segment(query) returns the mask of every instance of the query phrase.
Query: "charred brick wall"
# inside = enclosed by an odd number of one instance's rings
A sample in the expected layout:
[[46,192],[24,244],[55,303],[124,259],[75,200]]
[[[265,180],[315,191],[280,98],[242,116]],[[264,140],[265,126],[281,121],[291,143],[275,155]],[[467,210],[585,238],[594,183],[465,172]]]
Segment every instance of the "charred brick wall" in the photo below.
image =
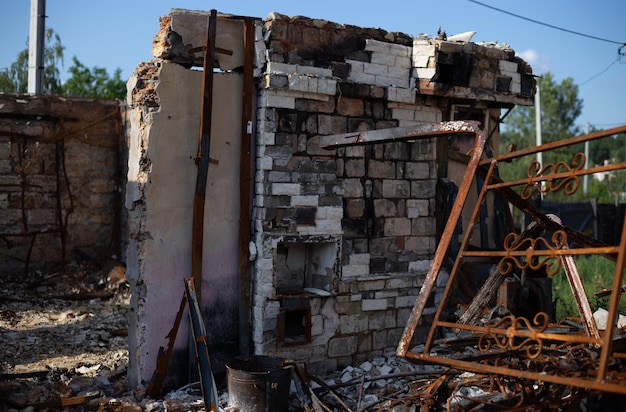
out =
[[[435,247],[434,195],[435,191],[435,146],[433,141],[403,142],[327,150],[319,146],[319,136],[358,131],[388,128],[441,120],[447,103],[428,96],[420,96],[410,85],[412,39],[404,35],[389,33],[382,30],[347,27],[328,22],[274,15],[266,24],[267,49],[257,54],[267,59],[260,77],[258,106],[257,141],[258,148],[255,209],[258,250],[253,308],[253,338],[256,352],[307,360],[313,368],[332,369],[373,355],[396,345],[408,318]],[[300,267],[295,262],[309,260]],[[304,323],[303,331],[294,325]]]
[[[521,83],[532,80],[529,67],[507,47],[448,41],[356,27],[301,17],[288,17],[273,12],[265,21],[265,27],[257,29],[257,76],[259,80],[257,107],[257,167],[255,195],[256,256],[253,301],[253,337],[255,352],[308,360],[312,368],[331,369],[350,364],[397,346],[436,248],[436,218],[437,146],[434,140],[377,144],[328,150],[319,146],[319,136],[413,125],[450,119],[452,104],[482,104],[482,108],[530,102],[530,92]],[[418,331],[415,344],[422,339]]]
[[121,114],[116,101],[63,98],[48,96],[0,94],[0,273],[8,275],[22,273],[26,270],[43,270],[58,269],[64,259],[74,259],[78,250],[80,257],[119,256],[121,249],[120,229],[124,220],[120,212],[120,199],[123,188],[121,168],[123,164],[120,149],[123,144]]
[[[432,261],[437,241],[437,219],[442,217],[443,205],[437,199],[437,183],[447,157],[443,138],[327,149],[320,146],[321,136],[406,126],[448,120],[469,114],[473,120],[497,119],[499,108],[532,103],[533,82],[529,67],[506,45],[488,45],[388,32],[384,30],[343,25],[322,20],[271,13],[265,20],[255,19],[254,48],[245,40],[243,26],[237,16],[217,15],[216,48],[233,51],[231,59],[217,52],[218,68],[232,75],[245,71],[243,55],[254,51],[254,121],[246,128],[254,142],[252,154],[255,168],[249,251],[251,271],[238,274],[250,277],[249,345],[255,354],[283,357],[308,362],[312,371],[321,372],[349,365],[396,347]],[[178,255],[167,241],[156,257],[152,231],[137,254],[137,267],[129,265],[131,288],[137,274],[137,309],[156,313],[136,323],[156,336],[140,333],[136,352],[147,359],[156,352],[142,353],[144,347],[155,347],[160,340],[153,331],[162,326],[166,309],[158,298],[169,291],[160,280],[151,287],[144,280],[155,275],[157,269],[141,266],[159,259],[187,264],[187,255]],[[175,9],[163,19],[153,45],[154,56],[189,67],[200,63],[187,52],[205,45],[208,20],[206,12]],[[191,94],[181,90],[198,90],[180,76],[169,86],[178,92],[169,96],[161,79],[154,79],[158,88],[145,88],[151,83],[142,78],[132,90],[144,90],[148,98],[160,87],[157,103],[139,120],[136,135],[146,132],[145,122],[153,115],[165,123],[151,124],[151,148],[168,127],[163,108],[169,105],[178,108],[188,104]],[[156,165],[174,154],[165,145],[159,161],[152,152],[150,163],[138,158],[137,171],[147,164],[154,169],[137,179],[140,188],[148,175],[150,184],[162,191],[155,177]],[[161,201],[138,196],[128,210],[158,211]],[[426,320],[445,285],[445,276],[441,276],[424,314]],[[242,93],[240,89],[226,89],[218,96],[219,106]],[[183,127],[198,130],[186,116],[174,116],[177,131]],[[492,140],[497,140],[497,125],[490,125]],[[414,344],[424,338],[418,329]],[[233,175],[231,188],[237,188],[237,177]],[[138,361],[142,375],[150,374]]]

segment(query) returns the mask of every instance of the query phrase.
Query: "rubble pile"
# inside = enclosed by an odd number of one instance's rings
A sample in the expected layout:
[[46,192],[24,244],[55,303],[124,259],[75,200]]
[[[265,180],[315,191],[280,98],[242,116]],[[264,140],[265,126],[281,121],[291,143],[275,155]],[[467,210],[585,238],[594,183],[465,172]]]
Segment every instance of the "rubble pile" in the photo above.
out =
[[482,410],[502,409],[507,410],[523,407],[532,409],[538,405],[542,405],[543,410],[560,410],[565,406],[579,403],[582,397],[569,388],[559,387],[544,388],[522,380],[464,372],[437,365],[422,365],[414,364],[402,358],[397,358],[394,351],[388,349],[384,355],[362,363],[357,367],[349,366],[328,376],[323,381],[311,376],[309,384],[310,398],[296,406],[295,410],[368,411],[412,412],[421,411]]
[[330,405],[338,403],[346,410],[387,410],[406,411],[411,410],[400,407],[407,404],[411,404],[415,397],[411,392],[416,383],[424,383],[431,382],[444,374],[447,368],[430,365],[416,365],[395,356],[394,350],[387,350],[383,355],[375,357],[370,361],[366,361],[357,366],[348,366],[342,370],[333,373],[322,380],[312,377],[310,385],[317,398],[314,402],[326,402]]
[[88,409],[97,409],[102,399],[121,395],[128,392],[126,378],[128,354],[127,341],[127,317],[130,295],[125,279],[124,267],[114,260],[98,261],[81,259],[68,264],[60,271],[46,274],[35,272],[20,276],[0,276],[0,376],[0,405],[20,409],[28,406],[40,409],[83,405]]
[[[79,260],[68,265],[61,271],[50,274],[34,273],[22,276],[4,276],[0,280],[0,410],[9,411],[47,409],[52,410],[131,411],[205,411],[200,383],[196,382],[168,393],[161,399],[150,399],[142,387],[129,388],[126,381],[128,357],[127,338],[127,317],[130,295],[122,265],[112,260],[105,261]],[[351,365],[325,376],[312,376],[304,365],[286,360],[292,376],[289,398],[289,411],[382,411],[405,412],[423,411],[507,409],[540,405],[550,410],[562,410],[564,405],[575,404],[592,393],[576,393],[573,389],[510,378],[463,372],[438,365],[417,364],[396,356],[394,349],[388,350],[357,365]],[[226,383],[219,390],[218,404],[220,412],[238,412],[229,402]],[[453,344],[449,338],[437,351],[446,356],[456,356],[465,349]],[[584,357],[579,353],[576,357],[580,363]],[[567,359],[561,356],[555,360]]]

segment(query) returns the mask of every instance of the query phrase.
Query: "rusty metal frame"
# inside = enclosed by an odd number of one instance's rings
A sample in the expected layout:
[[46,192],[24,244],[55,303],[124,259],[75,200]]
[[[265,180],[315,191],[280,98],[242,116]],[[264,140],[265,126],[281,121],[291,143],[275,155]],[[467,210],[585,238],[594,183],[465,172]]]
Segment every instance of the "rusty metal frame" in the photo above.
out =
[[[570,163],[560,162],[543,166],[536,162],[530,164],[527,178],[503,183],[496,173],[498,163],[626,132],[626,126],[596,132],[490,158],[482,158],[486,142],[485,132],[478,128],[476,122],[441,122],[409,127],[361,132],[321,137],[321,147],[332,148],[347,146],[473,133],[476,141],[467,162],[467,167],[432,262],[397,348],[397,355],[413,361],[446,365],[461,370],[579,388],[585,390],[626,394],[625,353],[613,347],[614,331],[612,327],[600,334],[592,317],[583,287],[572,257],[576,255],[599,254],[615,261],[616,265],[609,306],[608,325],[615,325],[626,265],[626,218],[619,246],[610,246],[562,224],[555,218],[544,214],[528,201],[535,191],[542,192],[563,190],[569,195],[578,189],[581,176],[604,172],[626,169],[626,162],[584,169],[584,156],[578,153]],[[442,319],[442,313],[450,297],[462,260],[467,257],[483,257],[498,258],[500,262],[490,276],[492,289],[514,265],[520,267],[534,265],[534,259],[557,266],[550,269],[555,272],[563,264],[583,321],[583,331],[563,331],[550,325],[548,315],[541,312],[532,320],[509,315],[490,325],[477,325],[470,322],[455,322]],[[534,238],[536,229],[522,235],[510,234],[501,250],[483,251],[468,251],[469,240],[479,217],[481,208],[489,191],[496,191],[510,204],[521,211],[543,230],[555,233],[552,245],[540,238]],[[424,344],[411,349],[413,338],[438,278],[473,181],[479,175],[484,181],[470,219],[463,231],[464,236]],[[575,374],[556,370],[549,374],[514,365],[506,360],[512,357],[532,361],[542,356],[549,359],[552,351],[581,351],[594,351],[587,362],[592,372]],[[438,354],[435,347],[435,335],[441,328],[469,334],[477,340],[479,352],[449,357]],[[621,369],[609,371],[609,364],[620,363]],[[522,194],[518,195],[511,187],[523,185]],[[577,247],[568,248],[570,243]]]
[[[536,189],[541,192],[563,190],[569,194],[577,190],[580,176],[601,172],[626,169],[626,162],[610,165],[584,169],[584,160],[579,153],[570,164],[563,162],[543,167],[535,161],[530,164],[527,178],[504,183],[494,174],[498,163],[537,153],[626,132],[626,125],[503,155],[479,161],[480,168],[475,167],[475,154],[481,153],[484,142],[478,132],[472,155],[458,193],[466,193],[476,175],[484,177],[485,183],[480,192],[470,220],[464,229],[464,237],[437,308],[424,345],[415,350],[409,348],[429,297],[440,273],[442,261],[450,245],[451,233],[458,222],[465,200],[465,196],[459,196],[454,205],[431,266],[397,348],[397,355],[415,361],[447,365],[462,370],[506,376],[606,392],[626,394],[626,374],[623,369],[615,371],[609,369],[609,364],[619,363],[626,355],[613,348],[614,328],[609,327],[603,334],[599,333],[589,309],[572,256],[577,255],[600,254],[615,260],[616,266],[609,306],[608,325],[615,325],[626,263],[626,221],[619,246],[609,246],[581,234],[536,210],[528,200]],[[514,265],[522,268],[537,259],[546,264],[564,265],[583,320],[584,332],[553,332],[546,313],[539,313],[532,321],[521,317],[508,316],[491,325],[477,325],[443,320],[442,314],[450,295],[463,258],[476,256],[500,259],[499,270],[504,273]],[[490,251],[470,251],[467,246],[487,193],[493,189],[544,228],[555,233],[554,246],[546,244],[538,245],[540,238],[520,240],[519,236],[511,233],[502,250]],[[589,347],[597,351],[597,360],[594,359],[593,373],[577,375],[556,370],[551,374],[513,367],[505,361],[498,361],[514,356],[524,359],[535,359],[544,355],[543,349],[547,344],[565,350],[576,347]],[[468,333],[477,338],[480,353],[474,356],[445,357],[434,352],[435,337],[440,328]],[[524,185],[520,197],[510,187]],[[497,360],[493,364],[483,362],[487,356]],[[566,247],[569,242],[576,244],[575,248]],[[548,246],[544,251],[537,246]]]

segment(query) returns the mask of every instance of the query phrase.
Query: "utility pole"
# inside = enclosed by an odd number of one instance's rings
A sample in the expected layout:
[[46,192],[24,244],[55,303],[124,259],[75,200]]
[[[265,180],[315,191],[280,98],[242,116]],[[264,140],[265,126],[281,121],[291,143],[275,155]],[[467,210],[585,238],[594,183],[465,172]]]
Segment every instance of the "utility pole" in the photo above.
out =
[[[587,169],[589,168],[589,140],[585,141],[584,151],[585,157],[585,163],[584,168]],[[586,173],[583,177],[583,192],[586,196],[588,192],[588,177],[589,177]],[[590,129],[590,123],[588,122],[586,124],[585,133],[589,135]]]
[[[535,104],[535,109],[536,131],[536,146],[541,146],[542,144],[541,116],[541,105],[540,86],[538,81],[536,85]],[[543,169],[543,163],[542,152],[538,151],[536,155],[536,160],[539,165],[539,170]],[[540,190],[539,193],[541,201],[543,199],[543,190]],[[544,187],[544,182],[541,182],[541,189],[545,188]]]
[[[535,109],[536,131],[536,146],[542,146],[541,116],[541,105],[540,90],[540,86],[538,82],[536,86],[535,103]],[[540,150],[536,155],[536,159],[538,163],[542,166],[542,153]]]
[[28,93],[39,94],[43,92],[44,55],[45,29],[45,0],[31,0],[30,13],[29,51],[28,64]]

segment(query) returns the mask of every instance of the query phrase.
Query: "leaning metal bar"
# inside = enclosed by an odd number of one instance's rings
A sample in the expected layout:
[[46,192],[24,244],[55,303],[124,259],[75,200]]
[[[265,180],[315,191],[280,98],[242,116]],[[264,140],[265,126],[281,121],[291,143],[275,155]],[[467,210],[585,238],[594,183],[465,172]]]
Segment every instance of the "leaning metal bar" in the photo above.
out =
[[207,32],[202,83],[203,98],[201,103],[200,128],[197,158],[196,156],[197,171],[192,218],[192,243],[191,270],[198,296],[201,298],[203,269],[204,215],[207,178],[210,159],[210,149],[212,116],[214,75],[213,71],[215,59],[216,25],[217,11],[213,9],[210,13]]
[[[554,375],[523,370],[490,365],[485,363],[478,364],[473,362],[468,361],[416,353],[408,352],[405,357],[423,362],[441,364],[450,366],[460,370],[469,371],[483,374],[487,373],[491,374],[509,376],[537,381],[554,383],[569,386],[576,386],[604,392],[610,392],[626,394],[626,386],[623,381],[607,379],[605,375],[603,381],[587,379],[581,377]],[[601,374],[597,374],[599,379]]]
[[187,299],[192,336],[195,342],[195,348],[202,391],[205,409],[211,412],[217,412],[218,396],[215,381],[212,370],[210,356],[208,350],[207,337],[206,328],[202,317],[197,294],[195,288],[195,281],[192,277],[185,280],[185,295]]
[[568,333],[540,332],[523,329],[516,329],[500,327],[491,327],[479,326],[468,324],[463,324],[436,320],[436,326],[469,331],[476,332],[475,337],[479,337],[478,333],[483,334],[488,330],[490,334],[509,337],[531,337],[543,340],[552,341],[597,344],[601,342],[598,338],[588,336],[582,333]]
[[[444,306],[443,302],[446,302],[451,291],[454,281],[454,277],[458,270],[461,261],[460,257],[466,249],[471,237],[477,220],[487,193],[487,184],[484,184],[480,192],[470,219],[470,223],[465,233],[461,244],[459,248],[458,256],[455,261],[441,299],[441,303],[438,307],[434,319],[435,324],[440,317]],[[431,326],[424,348],[424,352],[429,352],[431,343],[433,339],[433,335],[436,328]],[[485,183],[489,182],[495,170],[496,162],[492,160],[485,181]]]
[[[533,251],[533,256],[552,256],[557,257],[573,255],[611,254],[616,254],[620,252],[620,246],[608,246],[604,247],[593,247],[581,249],[574,249],[536,250]],[[466,251],[463,256],[482,257],[505,257],[510,256],[523,257],[528,255],[527,251],[522,250],[520,251]]]
[[451,242],[459,218],[466,200],[486,143],[486,132],[480,129],[476,135],[475,142],[467,168],[462,180],[456,201],[453,206],[450,215],[443,232],[431,266],[427,274],[420,292],[410,315],[396,351],[398,356],[402,357],[407,354],[414,333],[435,283],[444,260],[445,254]]
[[490,187],[494,188],[509,187],[522,185],[530,183],[538,183],[553,180],[562,179],[594,174],[604,172],[608,172],[625,169],[626,167],[626,162],[623,162],[601,166],[597,166],[592,168],[555,173],[514,180],[494,184]]
[[[626,216],[625,216],[620,244],[620,251],[617,259],[609,309],[607,320],[607,326],[605,332],[603,345],[600,357],[600,361],[598,373],[598,379],[603,378],[606,374],[609,360],[612,350],[613,334],[614,330],[613,325],[616,324],[618,308],[621,296],[621,287],[624,276],[624,272],[626,265]],[[624,389],[624,393],[626,393],[626,385],[623,385]]]
[[[491,186],[502,196],[504,200],[510,203],[546,229],[553,232],[557,230],[564,230],[567,234],[568,240],[578,245],[589,247],[603,247],[607,246],[605,243],[590,237],[568,226],[562,226],[553,221],[540,211],[536,206],[524,199],[512,189],[508,187],[501,187]],[[484,177],[486,174],[487,168],[484,166],[480,166],[477,171],[479,176]],[[607,258],[615,260],[615,256],[603,254]],[[494,176],[493,181],[502,182],[499,177]]]
[[[579,272],[574,259],[572,255],[568,255],[564,256],[560,256],[561,263],[564,269],[565,274],[575,299],[576,304],[585,330],[588,335],[599,339],[600,335],[587,297],[580,276]],[[562,224],[561,219],[555,215],[549,215],[549,217],[557,222],[557,223]],[[560,246],[567,251],[570,247],[566,243]]]
[[[597,139],[614,135],[626,132],[626,125],[599,131],[588,134],[549,143],[538,146],[528,148],[511,152],[497,156],[495,159],[499,162],[505,161],[521,157],[559,148]],[[491,159],[486,159],[481,162],[481,166],[489,164]]]

